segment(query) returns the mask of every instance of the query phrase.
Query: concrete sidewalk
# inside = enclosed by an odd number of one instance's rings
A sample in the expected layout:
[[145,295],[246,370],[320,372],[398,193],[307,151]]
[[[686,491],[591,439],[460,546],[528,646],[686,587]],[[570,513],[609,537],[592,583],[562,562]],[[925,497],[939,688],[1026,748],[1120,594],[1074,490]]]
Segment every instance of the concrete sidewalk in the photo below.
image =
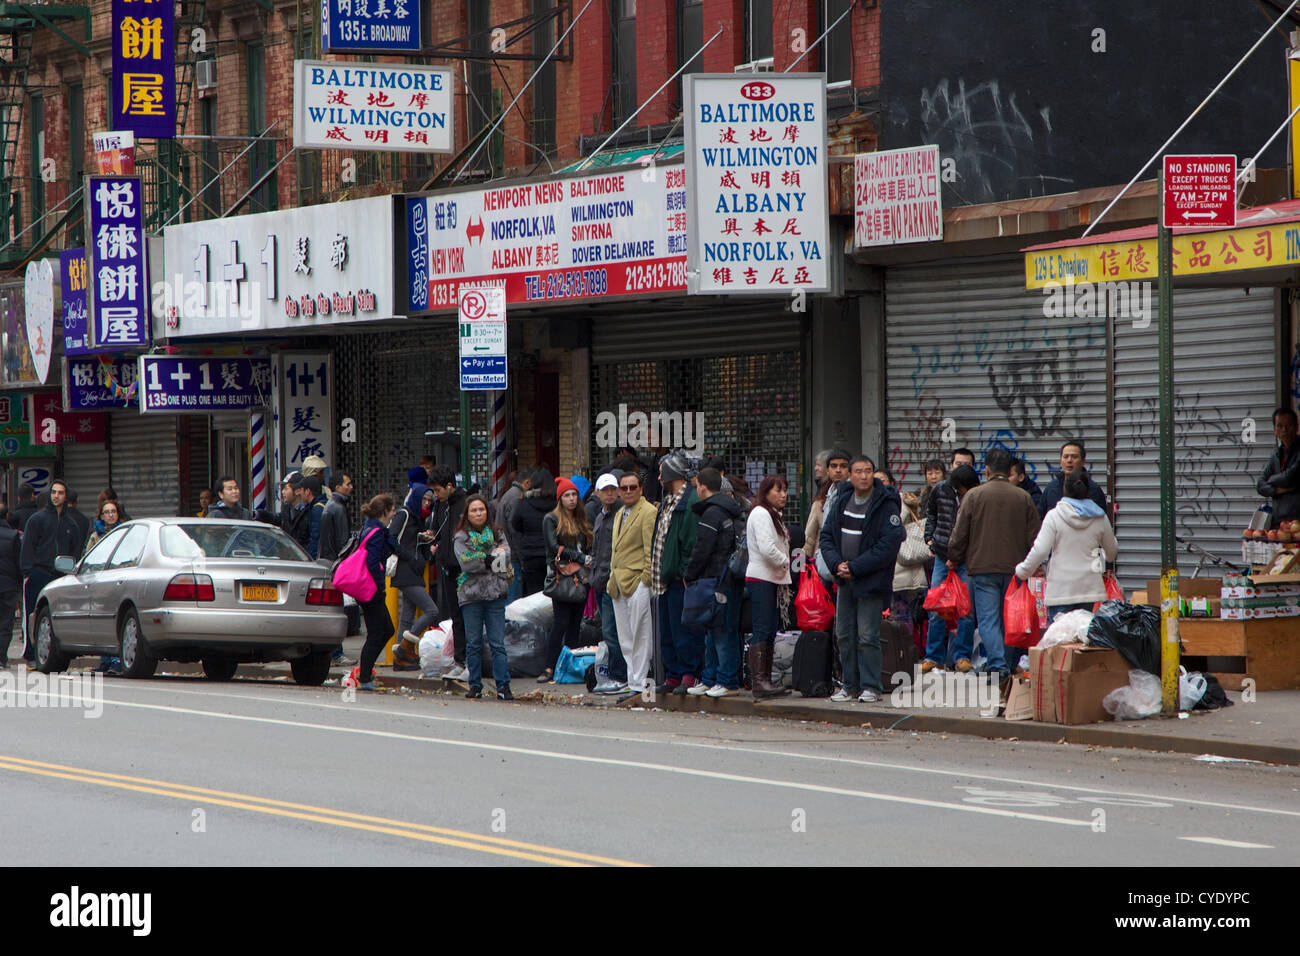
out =
[[[638,696],[620,699],[590,694],[582,684],[537,684],[532,678],[514,680],[512,690],[521,702],[557,705],[636,708],[820,722],[885,731],[920,732],[1185,753],[1300,766],[1300,691],[1259,691],[1251,701],[1243,701],[1240,692],[1227,692],[1235,706],[1217,711],[1195,711],[1183,718],[1153,718],[1128,722],[1110,722],[1070,726],[1030,721],[1010,721],[983,713],[979,707],[920,707],[909,692],[886,694],[878,704],[834,703],[827,698],[807,699],[797,694],[760,702],[744,691],[721,699],[668,695],[649,702]],[[438,693],[464,693],[465,684],[422,677],[418,671],[398,672],[380,665],[375,673],[387,689]],[[293,682],[288,663],[240,665],[236,679]],[[165,662],[159,666],[159,676],[200,676],[202,665]],[[349,638],[344,647],[351,658],[359,655],[361,638]],[[336,687],[349,669],[334,669],[329,683]],[[74,668],[94,666],[92,657],[75,660]],[[493,699],[492,681],[485,681],[485,699]]]

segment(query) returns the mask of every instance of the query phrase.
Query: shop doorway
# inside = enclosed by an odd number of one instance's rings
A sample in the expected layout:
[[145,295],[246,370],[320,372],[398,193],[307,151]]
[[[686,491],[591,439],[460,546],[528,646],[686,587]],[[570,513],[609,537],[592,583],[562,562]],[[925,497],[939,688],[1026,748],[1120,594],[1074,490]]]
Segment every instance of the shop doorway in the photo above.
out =
[[560,474],[559,461],[559,404],[558,400],[559,376],[556,372],[539,371],[534,374],[534,426],[536,461],[545,466],[554,475]]
[[[250,481],[248,443],[247,434],[228,432],[219,432],[217,476],[229,475],[236,478],[242,491],[244,504],[250,507],[252,490]],[[270,506],[275,505],[270,499],[270,495],[268,501]]]

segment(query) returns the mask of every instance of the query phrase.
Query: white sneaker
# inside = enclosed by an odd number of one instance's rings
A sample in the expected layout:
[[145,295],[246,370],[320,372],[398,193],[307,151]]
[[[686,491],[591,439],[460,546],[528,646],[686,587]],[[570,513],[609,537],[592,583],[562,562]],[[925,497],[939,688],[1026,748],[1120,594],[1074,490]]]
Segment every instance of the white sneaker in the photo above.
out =
[[412,642],[418,647],[421,638],[409,630],[405,630],[402,635],[403,638]]
[[842,687],[829,699],[833,702],[840,702],[838,703],[848,702],[855,699]]
[[460,681],[468,679],[469,675],[467,668],[458,666],[454,666],[443,675],[445,679]]
[[735,690],[729,689],[722,685],[718,684],[710,688],[705,694],[711,698],[718,698],[737,693]]
[[857,699],[859,702],[868,703],[877,702],[880,700],[880,696],[874,691],[868,689],[863,691]]
[[703,683],[696,683],[686,690],[686,694],[693,696],[702,696],[709,692],[710,686]]

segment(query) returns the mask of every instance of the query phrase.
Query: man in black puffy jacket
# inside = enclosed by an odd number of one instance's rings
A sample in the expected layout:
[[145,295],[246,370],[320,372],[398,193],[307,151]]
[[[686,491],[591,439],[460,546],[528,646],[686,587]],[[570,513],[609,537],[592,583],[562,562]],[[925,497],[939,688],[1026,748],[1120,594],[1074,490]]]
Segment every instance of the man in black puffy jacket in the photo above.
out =
[[[43,587],[58,575],[54,567],[55,559],[60,556],[80,557],[85,541],[78,525],[67,511],[67,484],[61,479],[55,479],[50,486],[48,505],[28,520],[24,531],[20,556],[20,564],[24,580],[24,621],[30,636],[31,616],[35,612],[36,602]],[[34,642],[29,641],[25,657],[34,661]]]
[[[737,533],[743,533],[744,523],[741,506],[731,494],[722,493],[722,473],[715,468],[705,467],[697,475],[699,500],[690,506],[698,518],[694,545],[683,576],[687,594],[694,596],[701,590],[716,594],[734,549]],[[704,661],[700,682],[689,688],[687,694],[720,697],[736,692],[740,686],[738,644],[728,636],[726,604],[715,604],[713,616],[705,628]]]
[[518,558],[524,573],[523,595],[527,596],[542,590],[546,574],[548,557],[542,523],[542,518],[556,507],[555,480],[549,470],[544,467],[538,469],[531,477],[529,489],[513,510],[510,520],[513,539],[518,548]]
[[436,606],[452,619],[454,646],[454,667],[446,676],[452,679],[465,679],[469,676],[466,664],[466,637],[464,620],[457,595],[456,582],[461,569],[452,547],[455,531],[464,511],[467,492],[455,485],[455,474],[448,465],[435,465],[430,472],[430,485],[436,500],[429,521],[429,530],[433,531],[432,542],[436,569],[438,573]]

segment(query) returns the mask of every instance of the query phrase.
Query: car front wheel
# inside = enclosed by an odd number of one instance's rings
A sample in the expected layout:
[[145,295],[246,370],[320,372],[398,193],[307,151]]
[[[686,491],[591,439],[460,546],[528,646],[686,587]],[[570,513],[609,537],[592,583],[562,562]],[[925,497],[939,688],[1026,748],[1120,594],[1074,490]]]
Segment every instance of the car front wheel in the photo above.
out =
[[305,656],[290,661],[292,674],[298,684],[308,686],[319,686],[328,678],[331,664],[332,653],[328,651],[311,653]]
[[120,619],[119,630],[120,656],[126,676],[133,678],[147,678],[154,674],[158,661],[150,653],[141,631],[137,611],[133,608],[127,608]]
[[35,641],[34,654],[37,667],[42,673],[61,672],[67,669],[70,659],[59,647],[57,639],[54,634],[50,609],[48,605],[40,609],[35,627]]

